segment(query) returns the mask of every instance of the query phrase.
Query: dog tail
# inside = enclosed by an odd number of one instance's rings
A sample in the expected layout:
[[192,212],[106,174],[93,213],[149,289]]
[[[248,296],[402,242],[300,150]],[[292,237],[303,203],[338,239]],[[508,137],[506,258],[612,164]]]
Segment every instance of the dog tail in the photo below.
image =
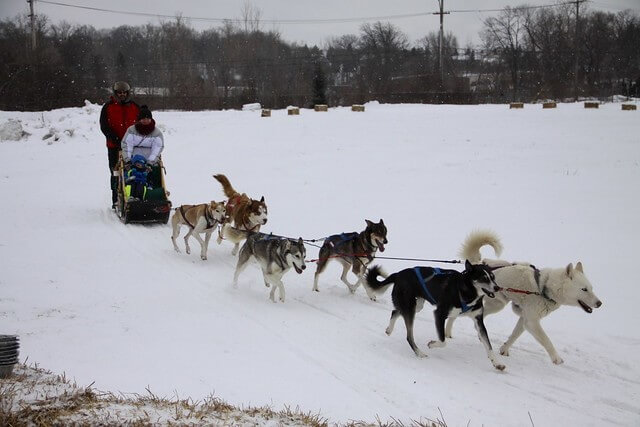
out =
[[222,238],[227,239],[233,242],[239,242],[247,238],[250,234],[254,233],[249,231],[239,229],[234,227],[229,223],[225,222],[222,228],[222,233],[221,231]]
[[492,247],[498,258],[501,254],[503,247],[497,234],[489,230],[475,230],[469,234],[465,240],[459,253],[462,258],[468,260],[472,263],[481,263],[482,258],[480,250],[483,246],[488,245]]
[[212,176],[222,185],[225,195],[229,198],[231,198],[238,194],[237,192],[232,186],[230,182],[227,177],[223,174],[217,174]]
[[[376,293],[381,294],[387,290],[388,286],[394,283],[395,273],[389,276],[383,271],[381,267],[376,265],[367,270],[365,283],[369,289]],[[378,276],[382,276],[385,280],[381,281],[378,280]]]

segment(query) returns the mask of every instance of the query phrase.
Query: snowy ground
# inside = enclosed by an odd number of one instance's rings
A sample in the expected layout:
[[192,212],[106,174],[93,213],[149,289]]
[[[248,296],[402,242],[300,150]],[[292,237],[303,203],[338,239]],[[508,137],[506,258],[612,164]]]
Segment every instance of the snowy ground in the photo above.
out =
[[[313,264],[302,275],[286,274],[287,302],[271,304],[257,267],[248,268],[240,278],[238,290],[230,286],[235,262],[227,242],[209,247],[209,260],[172,251],[169,226],[122,225],[111,210],[106,151],[98,123],[100,105],[35,113],[0,111],[0,128],[13,118],[28,133],[19,141],[0,142],[0,195],[4,202],[0,227],[0,333],[21,335],[21,358],[86,385],[118,393],[144,393],[148,387],[157,396],[202,399],[212,394],[234,405],[270,406],[278,410],[287,405],[327,417],[332,422],[437,419],[441,414],[448,425],[631,425],[640,423],[640,342],[637,279],[632,274],[640,232],[640,118],[637,111],[621,111],[617,102],[586,111],[581,104],[561,104],[553,111],[532,104],[519,111],[504,105],[479,106],[369,105],[363,114],[340,107],[325,113],[302,110],[300,116],[288,116],[284,110],[273,111],[271,118],[261,118],[259,111],[191,112],[155,112],[154,117],[165,132],[167,181],[174,205],[223,199],[222,192],[212,173],[226,173],[236,189],[256,197],[264,195],[270,209],[266,232],[309,239],[363,229],[365,219],[384,220],[390,232],[385,256],[454,259],[465,235],[475,228],[492,228],[503,238],[505,260],[527,260],[540,267],[561,267],[580,260],[604,306],[590,314],[572,306],[555,312],[542,323],[566,363],[554,366],[542,348],[526,332],[513,348],[504,374],[492,368],[469,320],[459,320],[447,348],[428,350],[425,343],[436,336],[429,308],[418,315],[415,339],[430,357],[418,360],[406,343],[401,322],[390,338],[384,334],[391,308],[389,292],[372,303],[361,288],[354,296],[338,281],[339,269],[334,263],[320,279],[320,293],[312,293]],[[517,319],[508,309],[485,320],[495,348],[507,338]],[[380,260],[387,272],[413,266],[413,262]],[[308,246],[308,258],[317,258],[317,248]]]

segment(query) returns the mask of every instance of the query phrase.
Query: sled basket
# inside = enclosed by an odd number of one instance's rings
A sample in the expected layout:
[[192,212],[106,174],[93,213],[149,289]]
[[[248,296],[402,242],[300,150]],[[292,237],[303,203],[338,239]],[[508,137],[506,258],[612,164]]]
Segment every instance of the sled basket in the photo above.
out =
[[124,164],[121,156],[118,166],[119,173],[118,190],[118,199],[116,205],[116,212],[121,221],[126,224],[131,223],[167,223],[169,219],[172,205],[166,190],[164,176],[165,171],[161,158],[148,175],[148,182],[153,186],[145,192],[144,200],[128,200],[125,194],[125,183]]

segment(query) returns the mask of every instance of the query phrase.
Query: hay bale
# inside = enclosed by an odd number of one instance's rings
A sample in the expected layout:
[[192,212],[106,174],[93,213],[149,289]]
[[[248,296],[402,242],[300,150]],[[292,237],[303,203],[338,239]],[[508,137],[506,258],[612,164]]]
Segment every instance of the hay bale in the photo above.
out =
[[318,104],[314,105],[314,110],[317,112],[327,112],[328,110],[328,105],[324,104]]
[[510,104],[510,109],[523,109],[524,107],[524,103],[522,102],[513,102],[511,103]]
[[637,108],[638,107],[634,104],[622,104],[622,110],[625,111],[635,111]]
[[300,113],[300,111],[298,107],[290,107],[286,110],[288,111],[288,115],[299,115]]
[[599,108],[599,102],[584,102],[584,108],[595,108],[595,109]]
[[357,112],[365,112],[365,107],[364,105],[360,105],[354,104],[351,109],[352,111]]
[[557,108],[557,103],[552,101],[553,102],[544,102],[543,105],[543,109],[556,108]]
[[271,117],[271,110],[269,109],[262,109],[261,116],[262,117]]

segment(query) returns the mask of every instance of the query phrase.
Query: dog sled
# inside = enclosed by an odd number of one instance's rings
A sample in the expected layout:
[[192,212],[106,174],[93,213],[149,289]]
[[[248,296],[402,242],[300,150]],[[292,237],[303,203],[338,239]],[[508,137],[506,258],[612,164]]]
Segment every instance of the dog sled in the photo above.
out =
[[172,205],[170,200],[168,199],[169,193],[166,189],[164,176],[166,172],[161,157],[158,161],[152,168],[148,175],[147,181],[150,187],[146,190],[143,199],[129,197],[126,188],[126,181],[124,162],[121,155],[117,168],[118,174],[118,187],[117,191],[118,195],[115,212],[124,224],[133,223],[167,223],[169,219]]

